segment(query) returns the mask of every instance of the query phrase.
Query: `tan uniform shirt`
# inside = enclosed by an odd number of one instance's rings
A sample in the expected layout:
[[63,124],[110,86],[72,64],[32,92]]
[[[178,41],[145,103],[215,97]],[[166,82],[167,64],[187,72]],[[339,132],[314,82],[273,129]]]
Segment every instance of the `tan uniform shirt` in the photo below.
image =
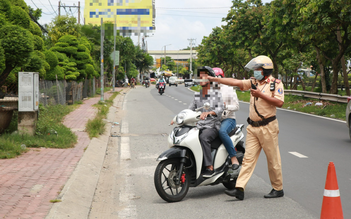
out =
[[[270,87],[272,82],[274,82],[275,78],[271,76],[270,75],[267,79],[262,82],[261,83],[254,78],[247,80],[243,80],[243,89],[241,90],[249,90],[251,87],[251,82],[256,85],[257,89],[259,89],[264,95],[268,95],[272,97],[276,98],[284,102],[284,90],[283,85],[279,79],[276,79],[275,84],[275,89],[274,91],[270,91]],[[251,120],[256,121],[260,121],[262,120],[258,115],[255,110],[254,105],[255,102],[257,110],[264,118],[268,118],[276,115],[276,106],[270,104],[266,101],[261,98],[256,99],[255,97],[251,96],[250,101],[250,109],[249,116]]]

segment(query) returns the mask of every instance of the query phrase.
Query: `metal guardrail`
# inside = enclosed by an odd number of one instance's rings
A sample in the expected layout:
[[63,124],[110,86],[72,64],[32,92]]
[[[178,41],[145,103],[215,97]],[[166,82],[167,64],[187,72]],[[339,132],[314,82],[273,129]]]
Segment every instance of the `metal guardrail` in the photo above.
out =
[[348,96],[342,96],[334,94],[330,94],[313,92],[296,90],[284,90],[285,94],[288,94],[300,96],[317,99],[322,100],[337,102],[344,103],[348,103]]

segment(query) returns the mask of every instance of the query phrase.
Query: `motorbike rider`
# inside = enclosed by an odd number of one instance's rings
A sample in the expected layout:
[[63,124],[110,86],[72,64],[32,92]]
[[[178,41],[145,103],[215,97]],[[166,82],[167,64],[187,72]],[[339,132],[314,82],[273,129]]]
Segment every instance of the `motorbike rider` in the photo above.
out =
[[254,70],[254,78],[247,80],[240,80],[229,78],[222,78],[208,77],[210,81],[213,81],[232,86],[237,86],[242,90],[251,90],[249,118],[247,120],[249,124],[247,128],[246,147],[246,152],[243,159],[242,167],[236,182],[236,188],[232,190],[227,190],[224,192],[228,195],[233,196],[240,200],[244,200],[244,190],[253,172],[262,148],[266,154],[269,176],[273,188],[270,193],[263,196],[266,198],[275,198],[284,196],[281,165],[281,159],[278,142],[278,135],[279,131],[278,122],[276,118],[276,107],[281,107],[284,103],[284,89],[281,81],[271,76],[273,69],[273,64],[270,58],[266,56],[260,55],[250,61],[245,67],[245,70]]
[[201,91],[194,94],[194,98],[192,102],[189,107],[189,109],[194,110],[198,108],[203,107],[206,102],[210,104],[210,109],[207,110],[204,108],[201,109],[200,121],[197,122],[197,126],[200,131],[199,138],[202,147],[203,153],[203,165],[205,166],[205,170],[202,175],[205,177],[211,177],[215,174],[214,169],[212,164],[211,147],[211,142],[218,136],[218,132],[220,128],[221,124],[221,117],[223,110],[223,101],[220,93],[217,89],[213,89],[211,86],[212,83],[207,80],[208,75],[215,76],[213,69],[207,66],[203,66],[198,69],[198,75],[202,80],[199,85],[203,87]]
[[164,89],[165,91],[166,86],[166,82],[163,76],[160,78],[159,79],[157,82],[158,87],[159,89],[160,83],[163,83]]
[[134,88],[135,86],[136,80],[133,76],[131,79],[131,87]]
[[[236,151],[234,147],[233,143],[229,135],[229,134],[236,126],[236,122],[235,111],[239,111],[239,103],[236,92],[233,88],[221,83],[219,85],[221,94],[224,102],[224,108],[221,119],[221,126],[219,132],[219,136],[229,155],[230,156],[232,165],[231,166],[232,170],[235,171],[235,175],[239,175],[238,174],[240,170],[239,168],[240,164],[236,156]],[[215,68],[214,70],[216,73],[217,77],[222,78],[223,70],[219,68]]]

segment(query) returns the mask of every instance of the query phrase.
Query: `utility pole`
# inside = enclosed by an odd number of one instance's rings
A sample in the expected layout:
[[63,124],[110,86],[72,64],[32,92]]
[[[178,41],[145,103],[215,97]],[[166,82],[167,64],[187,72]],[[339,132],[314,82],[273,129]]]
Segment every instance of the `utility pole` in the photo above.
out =
[[77,21],[78,19],[78,24],[80,24],[80,3],[78,0],[78,6],[69,6],[63,5],[61,6],[61,1],[59,1],[58,8],[58,15],[60,18],[60,9],[61,7],[63,8],[67,8],[65,7],[70,8],[78,8],[78,17]]
[[101,81],[101,100],[103,103],[104,99],[104,91],[103,93],[104,89],[104,58],[103,53],[104,49],[103,51],[104,34],[103,22],[103,18],[101,16],[101,73],[100,77]]
[[80,3],[78,0],[78,24],[80,24]]
[[190,79],[192,79],[193,72],[192,69],[192,51],[193,41],[197,40],[192,38],[191,39],[187,39],[191,42],[189,43],[190,45]]
[[117,26],[116,19],[117,15],[115,15],[114,18],[115,18],[114,27],[114,47],[113,52],[114,50],[114,55],[113,59],[114,57],[113,64],[114,62],[113,67],[113,92],[115,91],[115,85],[116,81],[115,77],[116,67],[116,24]]

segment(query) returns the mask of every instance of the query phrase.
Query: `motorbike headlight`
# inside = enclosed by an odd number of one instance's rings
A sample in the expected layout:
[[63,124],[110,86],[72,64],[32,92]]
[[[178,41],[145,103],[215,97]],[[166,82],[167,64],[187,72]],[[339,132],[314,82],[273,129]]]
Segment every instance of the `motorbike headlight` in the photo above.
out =
[[186,115],[186,112],[181,112],[177,115],[176,120],[177,124],[180,125],[184,122],[184,119]]

